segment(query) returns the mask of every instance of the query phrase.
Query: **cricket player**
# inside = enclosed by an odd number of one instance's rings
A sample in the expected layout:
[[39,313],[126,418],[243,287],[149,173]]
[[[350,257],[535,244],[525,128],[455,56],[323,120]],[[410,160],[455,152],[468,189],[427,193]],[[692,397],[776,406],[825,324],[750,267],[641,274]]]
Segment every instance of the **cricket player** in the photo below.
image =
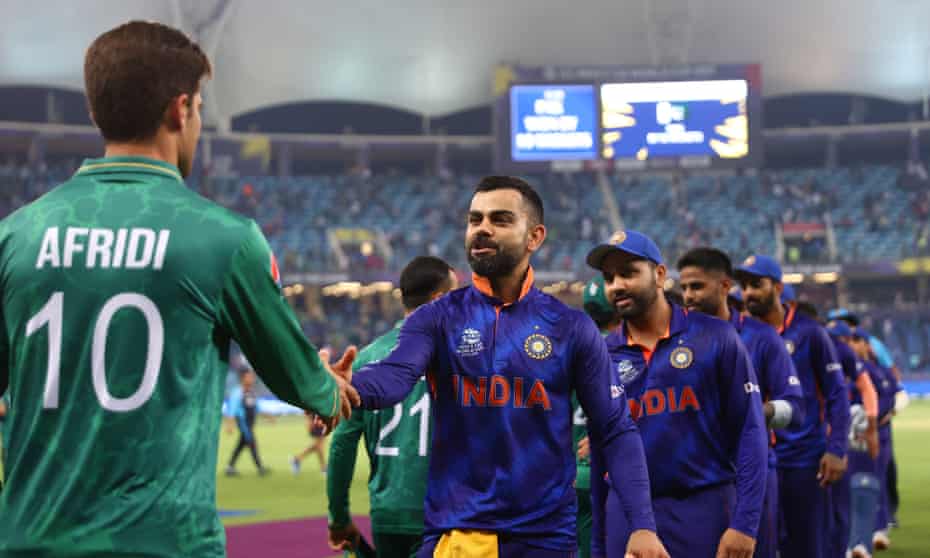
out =
[[891,518],[888,483],[886,481],[893,453],[893,443],[891,423],[896,410],[896,397],[899,387],[897,376],[890,368],[884,366],[879,362],[870,342],[871,336],[862,327],[856,327],[851,338],[851,346],[861,360],[874,381],[879,403],[879,453],[875,461],[875,471],[880,485],[877,511],[875,515],[872,545],[875,550],[886,550],[892,545],[888,533],[888,526]]
[[736,277],[740,281],[747,307],[752,316],[776,328],[792,357],[804,394],[803,424],[777,431],[775,448],[779,478],[779,499],[786,535],[779,545],[780,555],[788,557],[822,558],[828,546],[833,520],[829,502],[827,487],[843,477],[846,467],[846,452],[849,423],[849,401],[842,375],[842,368],[829,335],[815,320],[798,312],[796,303],[782,304],[779,299],[784,287],[781,268],[773,258],[759,255],[749,257],[736,270]]
[[244,370],[240,376],[240,385],[230,393],[230,413],[240,434],[240,438],[231,455],[225,471],[226,476],[239,476],[236,465],[239,456],[244,449],[248,448],[260,476],[266,476],[270,472],[262,463],[258,450],[257,440],[255,434],[255,425],[258,415],[258,399],[254,389],[255,375],[252,370]]
[[627,410],[623,389],[613,381],[607,349],[594,323],[582,312],[568,307],[535,288],[529,257],[543,245],[546,234],[542,201],[531,186],[519,178],[491,176],[478,183],[467,217],[466,251],[473,274],[471,286],[456,291],[411,313],[401,328],[396,348],[387,358],[362,368],[352,380],[365,408],[386,408],[401,402],[416,385],[425,369],[432,399],[435,424],[425,509],[425,538],[419,557],[482,556],[556,558],[573,556],[576,550],[576,466],[572,430],[571,393],[576,393],[586,416],[593,453],[603,455],[633,531],[626,551],[637,557],[668,556],[656,535],[642,443]]
[[[725,253],[713,248],[695,248],[680,258],[677,265],[686,308],[690,311],[702,312],[730,322],[739,334],[749,353],[762,390],[766,423],[769,429],[779,429],[802,424],[803,393],[791,357],[775,329],[729,307],[728,296],[733,286],[733,273],[731,261]],[[770,446],[768,454],[768,471],[766,480],[765,499],[755,552],[756,558],[775,558],[778,544],[778,489],[775,450]]]
[[215,486],[218,437],[230,342],[236,341],[269,388],[284,401],[332,417],[351,411],[351,387],[331,373],[306,339],[280,291],[278,268],[258,225],[188,191],[183,178],[190,174],[201,127],[201,82],[211,75],[211,65],[199,46],[177,30],[158,23],[134,21],[100,35],[86,52],[84,74],[91,114],[107,145],[104,158],[86,161],[71,179],[0,222],[0,394],[9,388],[11,406],[6,431],[6,483],[0,497],[0,556],[87,557],[124,556],[213,558],[225,556],[225,534],[216,512]]
[[[364,439],[370,465],[370,474],[368,483],[373,537],[377,558],[407,558],[415,553],[421,544],[424,524],[423,510],[429,463],[430,401],[424,375],[407,397],[392,408],[379,411],[357,410],[350,419],[339,424],[334,433],[330,445],[330,463],[333,471],[327,478],[327,488],[329,512],[329,543],[334,550],[355,548],[360,533],[351,520],[349,495],[360,438]],[[405,315],[457,288],[457,277],[449,264],[438,258],[425,256],[416,258],[405,267],[400,276],[400,288]],[[354,364],[356,370],[387,357],[396,345],[403,320],[390,331],[377,339],[360,352]]]
[[[577,465],[577,474],[575,485],[578,504],[577,525],[578,547],[578,558],[589,558],[591,554],[591,536],[592,516],[590,490],[590,442],[587,436],[586,418],[577,398],[573,396],[573,435],[576,445]],[[607,297],[603,276],[599,274],[586,284],[583,294],[583,308],[596,324],[602,336],[606,337],[613,329],[619,326],[621,319]]]
[[[666,300],[662,287],[668,273],[656,244],[648,237],[636,231],[621,231],[588,253],[587,264],[603,273],[608,295],[624,322],[606,340],[616,374],[624,386],[645,446],[658,533],[672,556],[703,558],[752,556],[763,505],[767,467],[767,439],[760,388],[748,353],[731,324],[698,312],[691,312]],[[599,459],[593,459],[591,476],[594,519],[591,554],[622,558],[625,538],[630,531],[617,499],[612,493],[604,504],[606,483]],[[612,472],[606,482],[615,483]]]

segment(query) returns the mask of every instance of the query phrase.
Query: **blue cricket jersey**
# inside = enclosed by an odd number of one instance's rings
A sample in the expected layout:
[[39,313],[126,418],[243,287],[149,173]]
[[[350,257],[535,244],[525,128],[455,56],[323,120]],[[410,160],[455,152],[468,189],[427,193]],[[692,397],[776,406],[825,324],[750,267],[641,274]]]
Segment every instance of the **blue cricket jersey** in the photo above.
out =
[[623,390],[615,381],[606,346],[592,319],[533,287],[530,269],[519,301],[506,305],[491,295],[487,281],[475,276],[474,285],[456,290],[410,314],[402,327],[396,348],[385,360],[365,366],[352,380],[365,408],[383,408],[402,400],[425,370],[430,384],[435,422],[425,510],[425,532],[428,537],[456,529],[475,529],[505,534],[542,548],[571,551],[576,548],[575,460],[572,432],[572,391],[576,393],[584,411],[593,450],[606,455],[627,515],[636,528],[656,529],[649,497],[649,481],[641,439],[628,411]]
[[849,390],[856,391],[854,385],[861,374],[866,373],[865,369],[850,347],[836,336],[830,335],[832,341],[840,364],[842,368],[843,376],[846,381],[846,386]]
[[[759,385],[748,354],[736,331],[726,322],[704,314],[690,312],[672,303],[672,316],[668,333],[651,352],[629,340],[625,324],[607,338],[608,348],[617,373],[626,390],[631,411],[639,427],[646,453],[653,497],[685,497],[699,490],[728,483],[735,483],[737,493],[736,506],[730,513],[730,526],[750,536],[756,536],[762,508],[767,467],[767,437]],[[593,542],[600,538],[599,530],[603,529],[604,472],[596,459],[592,464],[592,497],[595,519]]]
[[798,313],[794,304],[786,306],[786,316],[781,335],[794,363],[804,394],[804,419],[802,425],[777,431],[775,448],[778,468],[794,468],[817,467],[825,451],[840,457],[845,456],[848,444],[849,414],[849,400],[845,387],[842,369],[833,343],[825,329],[813,319]]
[[899,391],[899,384],[893,371],[889,368],[882,365],[876,361],[869,360],[863,363],[864,369],[868,372],[877,392],[878,402],[879,438],[883,444],[891,438],[891,423],[886,421],[894,412],[897,391]]
[[[763,401],[783,400],[792,407],[792,417],[789,426],[799,426],[803,421],[803,392],[791,357],[776,330],[769,325],[753,318],[741,314],[734,309],[730,309],[730,322],[737,331],[749,354],[761,388]],[[777,465],[773,442],[769,448],[768,463],[771,468]],[[774,442],[774,435],[770,430],[769,439]]]

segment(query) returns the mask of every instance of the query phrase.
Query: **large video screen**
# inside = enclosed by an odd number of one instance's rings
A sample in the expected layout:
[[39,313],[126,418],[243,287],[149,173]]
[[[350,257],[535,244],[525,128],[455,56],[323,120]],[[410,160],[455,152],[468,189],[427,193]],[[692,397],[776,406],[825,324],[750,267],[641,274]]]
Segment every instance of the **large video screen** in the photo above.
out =
[[601,149],[604,159],[634,159],[642,161],[664,157],[706,156],[723,159],[740,159],[749,156],[749,122],[747,108],[749,88],[746,80],[717,80],[713,81],[690,81],[605,84],[601,86]]
[[762,122],[761,67],[757,64],[702,64],[675,66],[527,66],[503,63],[495,70],[495,98],[493,116],[495,169],[507,173],[612,169],[622,171],[715,168],[742,168],[762,165]]
[[597,158],[597,116],[594,85],[515,85],[510,90],[511,128],[511,155],[513,161],[588,160]]

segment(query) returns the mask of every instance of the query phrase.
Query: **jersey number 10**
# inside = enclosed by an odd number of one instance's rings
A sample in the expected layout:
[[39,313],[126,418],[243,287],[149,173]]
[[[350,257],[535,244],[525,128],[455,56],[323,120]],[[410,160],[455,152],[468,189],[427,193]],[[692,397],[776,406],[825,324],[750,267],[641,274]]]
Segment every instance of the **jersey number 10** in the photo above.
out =
[[[93,386],[99,402],[104,409],[115,412],[129,412],[141,407],[153,394],[160,370],[164,344],[164,330],[163,321],[156,305],[146,296],[136,293],[121,293],[112,297],[105,302],[93,327],[91,365]],[[115,314],[125,308],[134,308],[140,311],[146,320],[148,332],[148,346],[141,384],[133,394],[126,398],[117,398],[109,393],[106,377],[106,345],[109,326]],[[58,408],[63,326],[64,292],[55,292],[39,312],[28,321],[26,328],[27,338],[48,325],[48,350],[47,373],[44,391],[43,407],[47,409]]]

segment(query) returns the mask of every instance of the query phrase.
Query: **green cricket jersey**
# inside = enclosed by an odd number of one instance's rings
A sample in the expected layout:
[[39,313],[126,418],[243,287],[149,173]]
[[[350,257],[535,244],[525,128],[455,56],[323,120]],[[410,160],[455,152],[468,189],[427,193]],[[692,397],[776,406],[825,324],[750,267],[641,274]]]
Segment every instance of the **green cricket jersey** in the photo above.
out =
[[0,393],[9,386],[11,409],[5,425],[5,485],[0,498],[0,558],[25,556],[112,557],[225,557],[225,533],[217,517],[215,486],[218,432],[230,341],[235,339],[268,387],[286,402],[330,416],[338,412],[338,391],[281,294],[276,263],[257,225],[187,190],[176,167],[146,158],[121,157],[87,161],[72,179],[0,222],[0,363]]
[[[573,417],[573,428],[572,428],[575,452],[577,457],[578,443],[587,436],[586,423],[586,418],[575,394],[572,395]],[[581,490],[590,490],[590,461],[588,458],[582,459],[576,457],[576,475],[575,488]]]
[[[405,400],[391,408],[378,411],[355,409],[350,419],[339,424],[335,430],[331,441],[327,483],[330,525],[345,526],[350,520],[349,493],[360,437],[364,436],[365,446],[370,460],[369,494],[370,498],[372,529],[377,532],[404,534],[420,534],[424,525],[424,504],[429,462],[431,415],[426,379],[422,378]],[[396,345],[402,322],[360,352],[354,364],[355,369],[387,357]]]

